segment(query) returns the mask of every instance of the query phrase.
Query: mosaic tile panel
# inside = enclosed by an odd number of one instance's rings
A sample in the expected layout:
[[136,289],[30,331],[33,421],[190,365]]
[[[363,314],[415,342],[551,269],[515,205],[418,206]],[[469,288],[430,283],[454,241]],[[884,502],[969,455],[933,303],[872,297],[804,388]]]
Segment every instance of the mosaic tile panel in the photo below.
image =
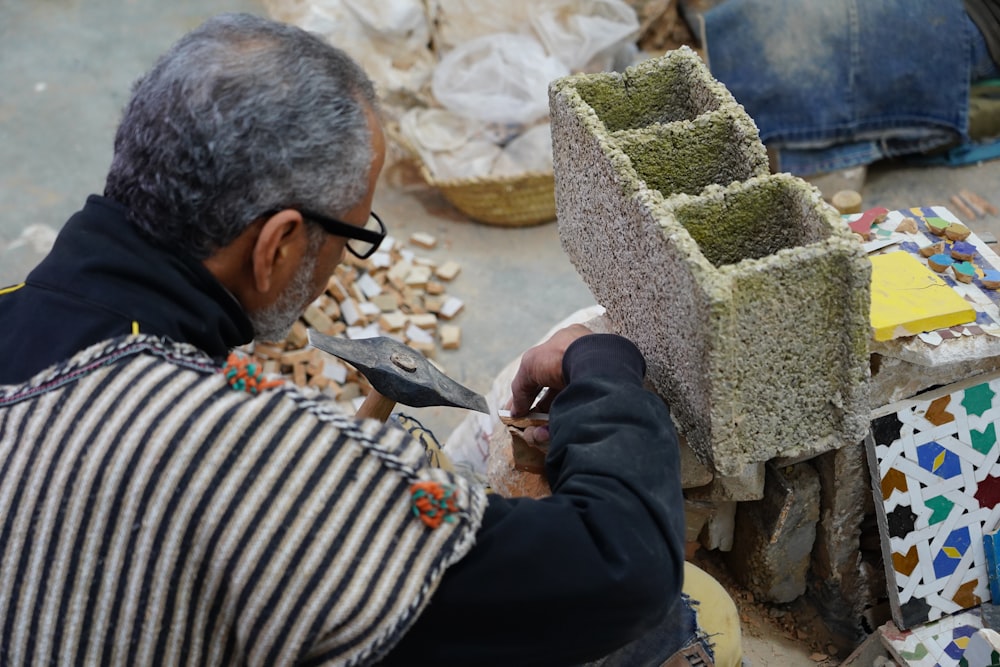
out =
[[872,431],[866,442],[875,491],[876,506],[893,617],[898,627],[905,629],[973,607],[990,598],[986,559],[982,535],[995,529],[1000,521],[1000,446],[996,443],[1000,426],[1000,373],[942,388],[878,411],[872,421]]
[[921,626],[910,631],[900,631],[888,624],[880,629],[883,641],[895,657],[908,667],[959,667],[972,638],[982,627],[982,621],[978,612],[966,611],[953,616],[948,616],[938,621]]

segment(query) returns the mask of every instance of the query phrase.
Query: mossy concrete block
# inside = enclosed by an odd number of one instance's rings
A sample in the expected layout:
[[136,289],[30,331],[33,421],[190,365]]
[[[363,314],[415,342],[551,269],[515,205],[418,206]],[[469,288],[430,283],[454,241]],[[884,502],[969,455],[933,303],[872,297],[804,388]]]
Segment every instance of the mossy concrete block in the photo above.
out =
[[722,475],[736,475],[771,458],[809,456],[862,440],[868,424],[868,366],[870,265],[860,246],[814,187],[787,174],[769,175],[766,154],[752,120],[691,50],[684,48],[618,73],[578,74],[555,81],[550,87],[556,198],[560,238],[568,256],[619,332],[633,340],[646,355],[651,383],[670,404],[677,422],[698,455]]

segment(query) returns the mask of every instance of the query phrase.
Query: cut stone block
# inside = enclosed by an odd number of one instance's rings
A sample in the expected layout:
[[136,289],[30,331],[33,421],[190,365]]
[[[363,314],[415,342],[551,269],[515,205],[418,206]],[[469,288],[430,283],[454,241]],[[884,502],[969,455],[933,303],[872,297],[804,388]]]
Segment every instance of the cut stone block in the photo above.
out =
[[726,560],[733,575],[760,600],[779,603],[791,602],[806,591],[810,558],[816,535],[816,525],[820,515],[820,484],[817,471],[808,462],[780,470],[771,464],[767,465],[766,493],[764,499],[738,504],[732,548]]
[[723,552],[728,552],[732,550],[736,516],[738,503],[731,501],[713,503],[715,510],[706,520],[700,533],[699,540],[706,550],[717,550]]
[[817,524],[815,545],[813,549],[810,583],[812,596],[822,617],[829,628],[853,645],[864,639],[866,633],[861,621],[864,610],[875,603],[876,597],[870,594],[871,582],[867,570],[863,567],[860,547],[861,527],[865,517],[866,504],[858,499],[870,497],[870,481],[864,445],[860,443],[820,455],[812,462],[820,477],[820,519]]
[[741,476],[748,467],[774,458],[814,455],[861,441],[868,427],[870,263],[837,214],[812,186],[787,174],[768,175],[767,157],[752,120],[691,50],[683,48],[616,73],[577,74],[552,82],[550,91],[556,200],[560,238],[568,255],[617,331],[635,342],[647,358],[649,379],[668,403],[692,448],[722,476]]
[[691,499],[717,502],[757,500],[763,497],[765,475],[763,463],[756,463],[745,466],[740,474],[728,476],[714,475],[710,482],[697,488],[685,488],[685,496]]

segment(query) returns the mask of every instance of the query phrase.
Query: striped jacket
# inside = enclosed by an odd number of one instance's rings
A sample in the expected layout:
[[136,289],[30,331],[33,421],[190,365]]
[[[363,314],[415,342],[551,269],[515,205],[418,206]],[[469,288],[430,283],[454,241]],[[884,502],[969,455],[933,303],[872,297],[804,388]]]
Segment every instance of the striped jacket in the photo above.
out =
[[358,423],[338,413],[328,401],[288,385],[254,394],[234,390],[212,360],[192,346],[168,344],[149,336],[135,336],[96,345],[19,386],[0,386],[0,665],[78,664],[160,665],[305,664],[365,665],[383,657],[415,621],[446,569],[470,549],[486,504],[484,493],[458,477],[424,466],[423,449],[401,430],[372,421]]

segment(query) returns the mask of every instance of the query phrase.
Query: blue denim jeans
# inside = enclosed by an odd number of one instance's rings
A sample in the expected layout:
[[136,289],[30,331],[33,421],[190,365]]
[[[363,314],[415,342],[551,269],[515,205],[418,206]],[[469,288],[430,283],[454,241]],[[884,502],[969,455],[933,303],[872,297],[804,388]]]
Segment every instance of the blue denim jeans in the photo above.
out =
[[700,642],[705,652],[710,658],[714,657],[711,641],[698,626],[695,608],[699,602],[691,600],[686,594],[682,594],[675,610],[669,614],[666,621],[639,638],[601,659],[587,663],[584,667],[657,667],[680,650],[696,642]]
[[804,176],[872,163],[883,158],[920,153],[967,141],[970,81],[998,76],[997,68],[989,56],[981,33],[965,12],[962,0],[727,0],[704,15],[703,39],[712,76],[724,83],[757,124],[762,141],[778,156],[777,170]]

